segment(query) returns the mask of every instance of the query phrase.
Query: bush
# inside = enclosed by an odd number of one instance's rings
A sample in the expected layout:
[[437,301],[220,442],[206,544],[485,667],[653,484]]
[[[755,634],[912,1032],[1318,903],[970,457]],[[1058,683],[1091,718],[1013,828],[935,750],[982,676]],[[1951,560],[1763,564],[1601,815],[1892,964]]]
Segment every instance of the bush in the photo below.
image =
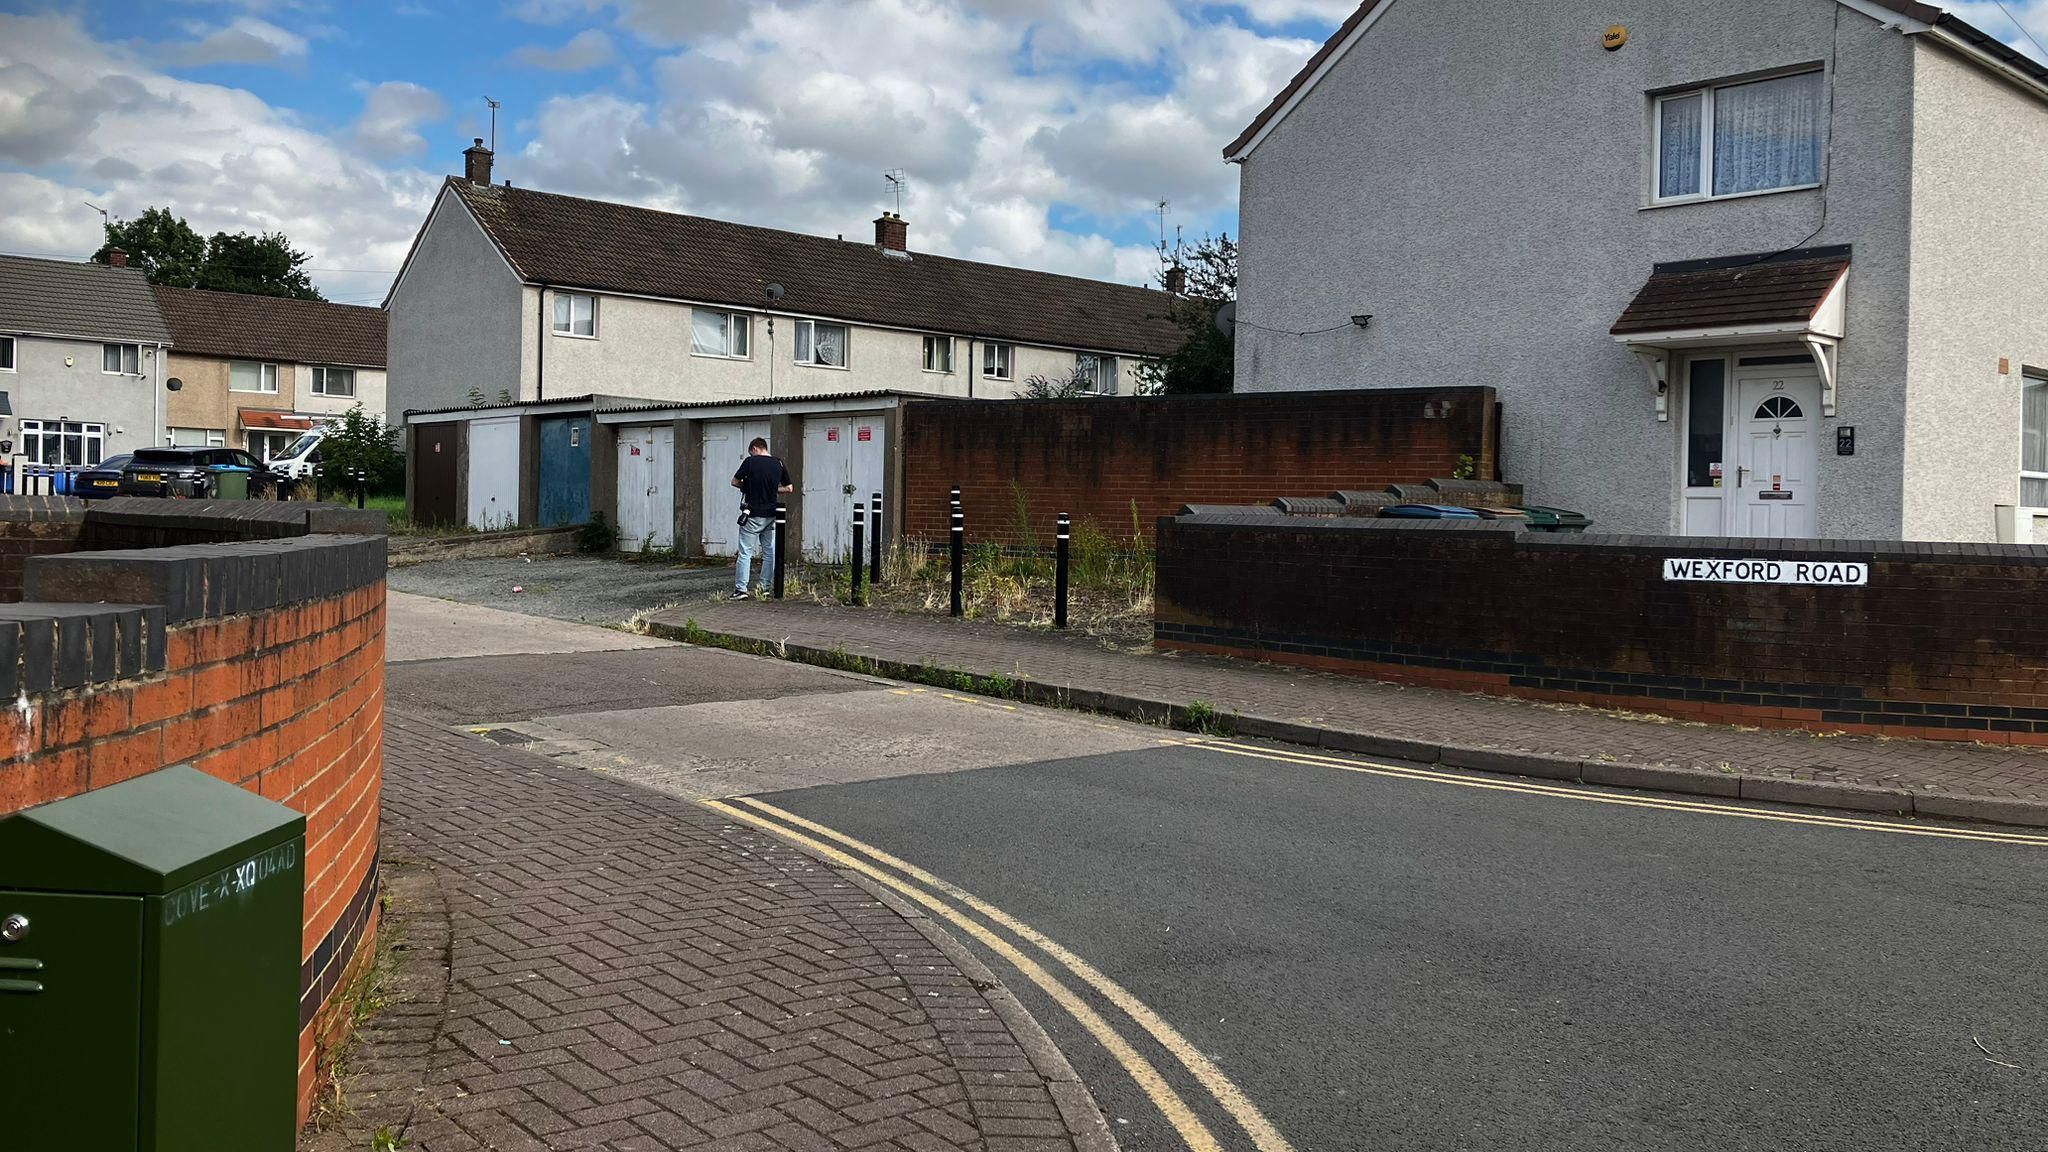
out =
[[352,474],[359,469],[365,473],[371,494],[403,493],[405,459],[399,447],[399,434],[397,430],[368,415],[359,402],[333,424],[319,447],[324,483],[329,489],[346,489],[353,483]]
[[583,553],[607,553],[616,549],[620,534],[617,526],[608,522],[602,511],[592,512],[590,520],[576,529],[577,550]]

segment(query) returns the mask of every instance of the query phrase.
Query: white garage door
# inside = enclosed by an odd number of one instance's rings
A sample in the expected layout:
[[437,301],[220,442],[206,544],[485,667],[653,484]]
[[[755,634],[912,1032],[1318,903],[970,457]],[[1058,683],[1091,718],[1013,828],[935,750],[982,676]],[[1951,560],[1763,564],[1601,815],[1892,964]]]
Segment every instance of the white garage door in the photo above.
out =
[[620,427],[617,437],[617,501],[621,551],[638,552],[647,548],[668,549],[674,544],[673,426],[662,425]]
[[803,552],[806,557],[832,562],[844,560],[850,545],[852,508],[856,498],[866,506],[873,493],[883,490],[884,431],[880,413],[851,416],[814,417],[806,421],[800,487],[803,494]]
[[737,519],[741,502],[740,494],[730,483],[754,437],[767,438],[769,431],[769,421],[759,420],[706,423],[702,431],[702,515],[701,540],[705,555],[730,556],[737,553]]
[[510,528],[517,524],[519,485],[519,420],[516,416],[472,421],[468,430],[468,519],[471,526],[481,530]]

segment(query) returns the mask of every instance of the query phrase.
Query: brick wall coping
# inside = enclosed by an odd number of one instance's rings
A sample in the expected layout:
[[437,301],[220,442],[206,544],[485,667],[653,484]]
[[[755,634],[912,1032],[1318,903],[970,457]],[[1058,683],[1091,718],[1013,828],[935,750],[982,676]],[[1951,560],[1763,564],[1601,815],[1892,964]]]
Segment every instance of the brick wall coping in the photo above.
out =
[[1833,557],[1854,561],[1906,561],[1939,560],[1944,562],[2048,566],[2048,545],[1999,544],[1878,540],[1797,540],[1539,532],[1510,521],[1423,520],[1359,517],[1329,518],[1277,518],[1269,508],[1232,509],[1190,513],[1172,518],[1177,527],[1196,530],[1258,527],[1277,532],[1456,532],[1497,534],[1503,546],[1591,552],[1635,552],[1708,558],[1743,557],[1806,559]]
[[[358,510],[339,503],[247,500],[189,501],[142,497],[116,497],[88,507],[83,516],[86,523],[85,546],[90,549],[105,543],[116,547],[163,543],[190,543],[197,539],[239,540],[319,534],[370,535],[387,533],[387,517],[382,511]],[[137,539],[136,532],[146,532],[150,539]]]
[[84,519],[88,502],[69,496],[28,495],[0,495],[0,522],[24,523],[31,522],[78,522]]

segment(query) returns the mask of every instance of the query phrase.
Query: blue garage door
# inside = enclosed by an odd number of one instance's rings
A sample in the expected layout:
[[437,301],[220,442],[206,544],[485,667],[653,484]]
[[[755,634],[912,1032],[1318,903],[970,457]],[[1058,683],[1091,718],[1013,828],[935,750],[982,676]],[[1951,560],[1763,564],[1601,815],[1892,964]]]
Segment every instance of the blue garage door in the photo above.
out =
[[538,511],[540,527],[553,527],[581,523],[589,517],[590,438],[591,426],[590,417],[543,418],[539,423],[540,435]]

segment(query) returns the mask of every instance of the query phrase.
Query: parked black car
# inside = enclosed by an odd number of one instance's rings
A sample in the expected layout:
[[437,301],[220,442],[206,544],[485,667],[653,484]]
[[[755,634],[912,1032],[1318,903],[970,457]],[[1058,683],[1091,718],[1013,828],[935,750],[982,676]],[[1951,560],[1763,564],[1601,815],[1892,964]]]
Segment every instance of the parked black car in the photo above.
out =
[[106,459],[93,467],[77,473],[71,478],[71,494],[83,499],[105,499],[119,495],[122,471],[132,458],[131,454],[121,454]]
[[122,471],[118,490],[121,495],[211,498],[221,490],[221,471],[240,468],[248,473],[252,494],[258,494],[270,482],[266,465],[244,450],[214,447],[168,447],[138,449]]

